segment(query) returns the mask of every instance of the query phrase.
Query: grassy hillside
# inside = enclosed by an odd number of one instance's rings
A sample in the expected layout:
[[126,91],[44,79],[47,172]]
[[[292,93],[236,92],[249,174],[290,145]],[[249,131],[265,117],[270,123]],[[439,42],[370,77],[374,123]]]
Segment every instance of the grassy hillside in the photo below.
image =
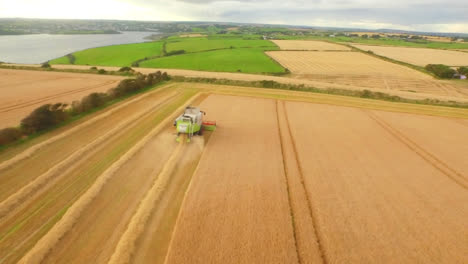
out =
[[[73,53],[75,60],[74,64],[81,65],[115,66],[130,66],[133,62],[143,58],[157,56],[161,55],[163,43],[161,42],[151,42],[147,43],[130,44],[109,46],[89,49]],[[69,58],[65,56],[51,61],[50,64],[70,64]]]
[[284,68],[264,54],[264,50],[260,48],[242,48],[240,49],[228,49],[186,54],[175,56],[164,57],[146,61],[140,64],[141,67],[168,68],[210,71],[239,72],[250,73],[284,73]]
[[[146,43],[119,45],[96,48],[76,52],[71,55],[62,57],[51,61],[50,64],[70,64],[85,65],[108,66],[135,66],[134,63],[142,67],[150,67],[184,69],[227,72],[268,73],[284,73],[285,69],[280,65],[263,53],[267,50],[276,50],[280,49],[272,41],[262,40],[260,36],[214,35],[204,37],[179,37],[173,36],[161,41]],[[176,55],[170,53],[176,51],[183,51],[184,54]]]

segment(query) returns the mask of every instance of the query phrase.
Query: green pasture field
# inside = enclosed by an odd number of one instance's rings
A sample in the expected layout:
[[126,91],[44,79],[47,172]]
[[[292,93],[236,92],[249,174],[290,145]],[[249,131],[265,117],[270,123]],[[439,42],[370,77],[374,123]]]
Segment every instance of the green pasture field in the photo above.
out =
[[[133,62],[146,57],[161,56],[163,43],[161,42],[146,42],[148,43],[127,44],[102,47],[89,49],[76,52],[72,54],[75,58],[75,64],[80,65],[112,66],[116,66],[120,67],[125,66],[130,66]],[[50,64],[70,64],[69,58],[65,56],[51,61]]]
[[166,51],[169,52],[179,50],[185,50],[186,53],[197,52],[203,51],[220,49],[239,48],[266,48],[269,50],[278,48],[274,43],[264,40],[246,40],[238,38],[178,38],[169,40],[166,45]]
[[[184,69],[226,72],[236,72],[272,74],[278,74],[285,73],[285,69],[279,64],[265,54],[264,51],[280,49],[273,42],[264,40],[259,36],[250,35],[246,36],[242,35],[225,34],[225,35],[216,34],[205,37],[171,37],[167,39],[155,42],[134,44],[117,45],[90,49],[76,52],[71,55],[74,57],[74,64],[80,65],[101,66],[131,66],[137,61],[140,67]],[[50,61],[51,64],[70,64],[70,58],[66,56]],[[170,52],[184,50],[185,54],[174,55]]]
[[229,72],[258,73],[285,73],[285,69],[280,65],[265,54],[263,48],[239,48],[235,49],[229,49],[192,53],[174,56],[163,57],[142,62],[140,67],[159,68],[185,69],[206,71]]

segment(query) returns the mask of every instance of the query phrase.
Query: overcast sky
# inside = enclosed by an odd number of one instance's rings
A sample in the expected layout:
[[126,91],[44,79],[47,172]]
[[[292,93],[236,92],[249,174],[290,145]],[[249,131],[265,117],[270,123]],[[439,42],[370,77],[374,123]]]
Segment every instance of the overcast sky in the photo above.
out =
[[388,28],[423,31],[450,32],[468,33],[468,7],[467,0],[319,0],[294,0],[290,1],[280,0],[234,0],[228,1],[218,0],[74,0],[0,0],[0,17],[59,18],[99,19],[142,20],[163,21],[210,21],[305,25],[312,26],[355,27],[373,29]]

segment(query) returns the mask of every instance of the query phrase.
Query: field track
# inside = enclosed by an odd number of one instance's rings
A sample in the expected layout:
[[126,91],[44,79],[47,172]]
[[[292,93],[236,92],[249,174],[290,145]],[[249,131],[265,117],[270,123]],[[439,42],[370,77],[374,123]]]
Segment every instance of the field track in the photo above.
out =
[[58,103],[56,102],[70,103],[74,100],[78,100],[87,95],[93,92],[104,92],[111,88],[115,87],[123,77],[117,76],[105,76],[86,74],[46,72],[0,69],[0,92],[2,96],[0,99],[0,119],[2,120],[0,128],[19,125],[20,120],[22,119],[34,109],[41,105],[48,103]]
[[291,206],[291,214],[293,218],[294,230],[297,250],[299,258],[299,263],[326,263],[324,253],[316,227],[316,217],[312,203],[307,195],[308,191],[304,181],[302,167],[298,160],[297,147],[290,128],[288,115],[285,109],[285,101],[276,101],[278,124],[278,128],[280,132],[280,136],[282,151],[285,173],[288,191],[289,202]]

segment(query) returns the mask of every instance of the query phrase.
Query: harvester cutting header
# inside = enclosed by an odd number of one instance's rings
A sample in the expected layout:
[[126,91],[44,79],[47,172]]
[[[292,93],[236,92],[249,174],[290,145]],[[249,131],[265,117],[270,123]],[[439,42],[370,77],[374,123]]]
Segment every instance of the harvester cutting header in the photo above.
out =
[[176,118],[174,122],[174,126],[176,126],[177,134],[177,141],[180,141],[180,134],[187,134],[187,142],[190,142],[191,138],[195,135],[202,135],[204,130],[213,131],[216,129],[216,121],[203,121],[203,116],[207,114],[203,111],[196,107],[187,106],[185,109],[183,114]]

